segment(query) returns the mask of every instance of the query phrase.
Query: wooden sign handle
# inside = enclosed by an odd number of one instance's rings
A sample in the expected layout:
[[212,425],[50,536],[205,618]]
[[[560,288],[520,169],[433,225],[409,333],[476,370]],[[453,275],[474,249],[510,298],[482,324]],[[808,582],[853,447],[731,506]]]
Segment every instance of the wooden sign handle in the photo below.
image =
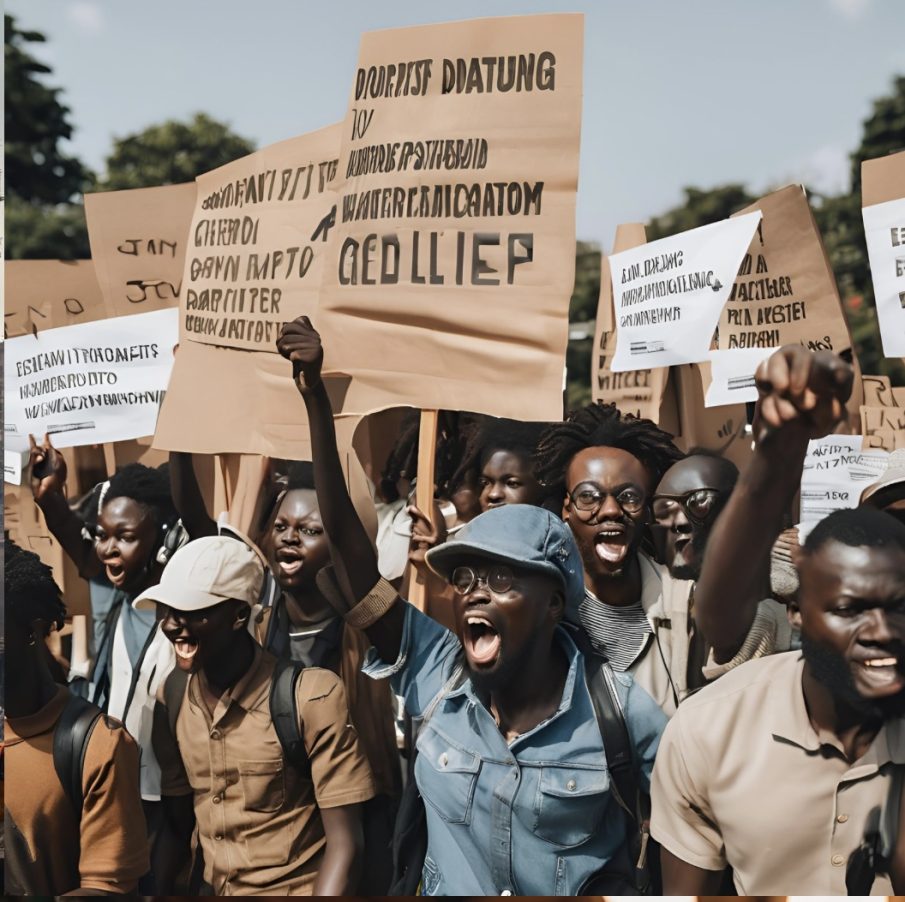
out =
[[[416,506],[432,521],[433,516],[436,448],[439,411],[435,410],[422,410],[420,420],[418,460],[417,465]],[[416,571],[410,586],[410,602],[423,612],[426,605],[426,583],[422,574]]]

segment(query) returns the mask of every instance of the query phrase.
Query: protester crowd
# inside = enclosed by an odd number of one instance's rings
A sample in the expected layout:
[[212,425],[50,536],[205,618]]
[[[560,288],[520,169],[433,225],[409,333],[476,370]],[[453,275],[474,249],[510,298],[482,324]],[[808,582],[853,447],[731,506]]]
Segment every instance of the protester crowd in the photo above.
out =
[[[273,465],[250,536],[218,523],[203,501],[189,454],[174,453],[162,469],[129,464],[81,499],[67,497],[67,463],[47,438],[31,450],[31,485],[49,528],[92,588],[93,664],[88,679],[72,679],[45,643],[67,614],[51,568],[7,540],[5,730],[6,892],[28,894],[328,895],[349,893],[448,895],[891,893],[905,891],[905,843],[897,830],[905,801],[905,466],[900,452],[855,509],[831,513],[798,545],[788,533],[809,440],[831,433],[844,417],[853,369],[837,355],[790,346],[773,353],[758,369],[753,455],[743,471],[710,449],[681,452],[664,429],[605,404],[591,404],[556,423],[518,423],[470,414],[446,415],[437,444],[434,509],[414,506],[418,420],[404,422],[374,492],[378,526],[376,548],[348,491],[324,384],[320,337],[305,317],[284,326],[278,343],[310,427],[313,461]],[[425,611],[405,601],[415,581],[426,586]]]

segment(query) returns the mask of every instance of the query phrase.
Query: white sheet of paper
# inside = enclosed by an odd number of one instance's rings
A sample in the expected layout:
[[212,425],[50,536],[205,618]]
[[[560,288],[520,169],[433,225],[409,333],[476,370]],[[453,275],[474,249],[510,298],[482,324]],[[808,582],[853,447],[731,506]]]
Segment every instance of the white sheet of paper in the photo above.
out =
[[758,394],[754,379],[754,374],[759,364],[774,352],[777,348],[745,348],[747,349],[711,350],[710,355],[712,380],[705,397],[705,407],[713,407],[757,400]]
[[610,256],[617,327],[617,347],[611,366],[613,373],[709,360],[711,340],[739,269],[762,215],[758,211],[691,230]]
[[817,523],[836,510],[855,508],[858,504],[862,491],[878,479],[886,469],[888,452],[876,450],[862,451],[863,435],[831,435],[809,442],[801,484],[801,501],[799,537],[802,543]]
[[884,354],[888,357],[905,357],[905,198],[865,207],[862,211],[874,292]]
[[176,308],[41,331],[36,338],[30,335],[9,339],[5,344],[5,437],[15,446],[33,434],[39,439],[48,432],[55,447],[61,448],[138,438],[153,435],[160,402],[167,386],[173,362],[173,348],[178,340],[178,312]]
[[27,468],[30,455],[28,450],[15,450],[5,446],[4,451],[4,481],[14,485],[21,485],[22,481],[22,473]]

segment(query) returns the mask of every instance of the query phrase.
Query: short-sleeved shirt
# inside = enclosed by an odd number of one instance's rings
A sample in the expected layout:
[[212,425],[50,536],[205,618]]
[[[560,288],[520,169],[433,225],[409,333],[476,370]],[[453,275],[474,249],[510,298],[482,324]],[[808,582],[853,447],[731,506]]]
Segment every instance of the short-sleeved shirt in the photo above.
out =
[[[423,895],[575,895],[586,879],[606,863],[626,838],[625,818],[612,796],[602,739],[585,678],[583,658],[566,631],[559,627],[555,636],[570,662],[561,701],[554,715],[508,743],[468,678],[458,685],[454,677],[463,652],[457,637],[438,623],[407,604],[399,659],[384,663],[372,648],[363,670],[374,678],[389,677],[412,717],[421,717],[436,695],[447,689],[418,736],[415,778],[426,805],[428,845],[422,877]],[[640,774],[640,782],[646,788],[665,717],[650,697],[625,674],[614,675]]]
[[[654,771],[651,828],[654,838],[679,859],[700,868],[715,871],[731,865],[739,895],[801,894],[846,895],[845,872],[850,857],[868,833],[890,834],[882,822],[905,760],[905,720],[887,720],[862,758],[849,763],[836,736],[826,731],[817,732],[809,720],[802,687],[803,659],[799,652],[786,652],[743,664],[682,703],[663,735]],[[886,895],[893,892],[887,878],[878,876],[872,892]]]
[[221,696],[212,714],[203,700],[199,674],[190,675],[175,726],[175,746],[161,688],[154,720],[154,745],[162,771],[162,793],[166,796],[194,794],[194,807],[205,865],[205,879],[218,895],[311,894],[326,844],[320,809],[356,804],[375,796],[373,780],[350,718],[341,678],[326,669],[304,668],[295,688],[303,738],[312,769],[309,777],[286,761],[270,715],[270,692],[276,659],[256,644],[253,664],[234,688]]
[[6,719],[4,752],[7,835],[6,891],[11,894],[62,895],[80,887],[118,894],[133,892],[149,865],[147,836],[139,789],[139,752],[136,744],[118,721],[100,716],[88,740],[82,774],[83,805],[79,816],[57,777],[53,760],[53,739],[57,725],[71,694],[61,686],[51,701],[32,716]]

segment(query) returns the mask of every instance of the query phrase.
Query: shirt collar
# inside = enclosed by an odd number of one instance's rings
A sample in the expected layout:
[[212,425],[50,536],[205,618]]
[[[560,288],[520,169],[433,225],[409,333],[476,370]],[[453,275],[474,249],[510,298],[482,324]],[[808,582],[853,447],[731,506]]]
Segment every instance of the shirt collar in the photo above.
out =
[[[212,719],[214,723],[219,722],[234,703],[245,711],[253,709],[259,704],[263,692],[269,691],[269,679],[264,667],[267,658],[271,658],[257,642],[254,642],[254,658],[249,668],[232,689],[226,691],[220,698],[213,713]],[[200,683],[201,674],[195,674],[190,682],[190,699],[203,710],[207,710],[201,695],[202,689]]]
[[51,731],[54,726],[59,719],[70,695],[68,689],[63,686],[58,686],[54,695],[47,704],[33,714],[16,718],[7,717],[7,725],[6,740],[10,741],[14,739],[27,739]]

